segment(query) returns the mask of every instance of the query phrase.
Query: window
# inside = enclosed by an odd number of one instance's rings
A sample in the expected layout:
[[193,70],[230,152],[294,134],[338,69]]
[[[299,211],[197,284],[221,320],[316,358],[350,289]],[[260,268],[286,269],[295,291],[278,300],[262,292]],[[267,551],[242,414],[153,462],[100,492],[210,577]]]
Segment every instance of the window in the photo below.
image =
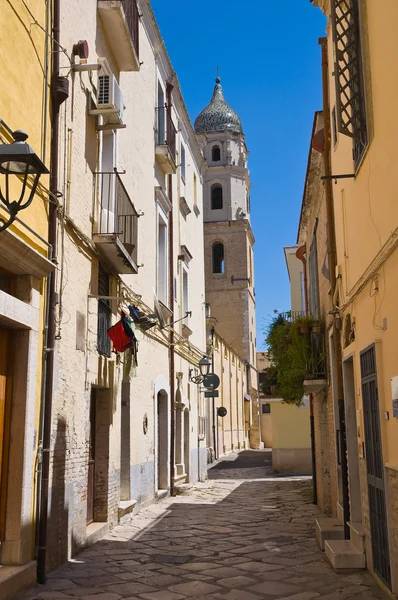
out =
[[193,173],[193,188],[194,202],[194,206],[197,206],[197,178],[196,173]]
[[271,412],[271,407],[269,403],[265,403],[267,404],[262,404],[262,414],[270,414]]
[[186,162],[185,149],[183,144],[181,142],[181,176],[184,182],[185,182],[186,170]]
[[157,280],[158,288],[158,299],[166,305],[168,304],[167,299],[167,287],[168,255],[168,246],[167,235],[168,231],[166,218],[159,210],[158,217],[158,282]]
[[315,229],[313,236],[312,242],[310,247],[309,264],[309,308],[311,316],[318,318],[319,316],[319,294],[318,271],[317,243],[316,230]]
[[[184,270],[183,268],[183,278],[182,285],[183,283],[182,296],[182,310],[183,316],[184,318],[186,314],[189,310],[189,290],[188,273],[185,268]],[[182,321],[184,322],[182,323],[187,324],[188,322],[188,317]]]
[[224,259],[224,245],[221,243],[214,243],[212,250],[213,273],[220,274],[224,273],[224,266],[225,268]]
[[[109,300],[105,298],[100,298],[98,301],[97,335],[97,349],[100,354],[109,357],[111,356],[111,346],[110,339],[107,334],[108,329],[111,327],[111,309]],[[102,296],[106,297],[110,296],[110,280],[109,275],[102,265],[99,263],[98,278],[98,296]]]
[[336,106],[337,128],[338,132],[353,139],[353,155],[355,167],[359,165],[368,143],[368,134],[366,114],[365,91],[362,52],[361,27],[361,14],[359,0],[333,0],[331,7],[331,16],[333,36],[335,61],[334,68],[334,75],[336,90]]
[[219,210],[223,208],[223,193],[222,186],[219,184],[214,184],[211,188],[211,209],[214,210]]
[[248,215],[250,213],[251,205],[250,192],[247,192],[246,203],[247,207],[247,211]]
[[218,145],[214,145],[212,149],[212,161],[215,162],[219,162],[221,159],[221,153],[220,148]]

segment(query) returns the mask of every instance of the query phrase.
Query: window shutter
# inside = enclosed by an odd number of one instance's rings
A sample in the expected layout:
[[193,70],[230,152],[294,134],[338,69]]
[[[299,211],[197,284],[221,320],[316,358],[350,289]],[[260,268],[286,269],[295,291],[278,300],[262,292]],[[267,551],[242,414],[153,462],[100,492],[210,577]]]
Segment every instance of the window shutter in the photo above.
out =
[[315,232],[313,238],[310,249],[309,264],[309,305],[310,315],[316,318],[319,318],[319,295],[318,272],[317,240]]
[[361,157],[363,148],[367,142],[366,118],[360,32],[360,20],[358,0],[331,0],[331,11],[334,47],[334,73],[336,89],[336,106],[337,128],[339,132],[354,139],[354,161]]

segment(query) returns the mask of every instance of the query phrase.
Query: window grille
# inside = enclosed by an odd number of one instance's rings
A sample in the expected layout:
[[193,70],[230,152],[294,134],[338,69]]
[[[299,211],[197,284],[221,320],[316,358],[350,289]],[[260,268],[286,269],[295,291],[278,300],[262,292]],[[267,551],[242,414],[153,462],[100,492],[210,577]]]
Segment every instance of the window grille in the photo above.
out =
[[213,245],[213,273],[222,273],[220,274],[224,273],[224,245],[221,243],[217,243]]
[[214,210],[218,210],[223,208],[223,192],[222,187],[220,184],[216,184],[212,186],[211,191],[211,209]]
[[[108,329],[111,327],[111,309],[109,300],[103,299],[98,299],[98,314],[97,337],[97,349],[100,354],[109,357],[111,356],[111,344],[110,339],[107,334]],[[110,280],[109,275],[102,265],[99,263],[98,280],[98,296],[110,296]]]
[[181,176],[184,181],[185,181],[186,173],[186,160],[185,149],[182,143],[181,144]]
[[354,141],[353,155],[355,166],[358,165],[368,142],[367,132],[365,100],[360,31],[360,16],[358,0],[332,0],[331,9],[335,61],[334,72],[337,99],[336,106],[337,130],[344,135],[351,137]]

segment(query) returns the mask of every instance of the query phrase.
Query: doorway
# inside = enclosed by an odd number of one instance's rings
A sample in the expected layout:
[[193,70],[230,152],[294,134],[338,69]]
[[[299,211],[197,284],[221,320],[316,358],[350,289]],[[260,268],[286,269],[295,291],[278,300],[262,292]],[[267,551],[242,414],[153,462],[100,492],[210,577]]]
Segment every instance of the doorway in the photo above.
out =
[[0,543],[5,540],[5,533],[7,501],[8,474],[10,438],[11,412],[11,405],[12,365],[13,357],[11,333],[9,329],[0,328]]
[[185,471],[187,478],[188,483],[190,479],[190,413],[188,408],[185,408],[183,415],[184,421],[184,457]]
[[89,435],[88,471],[87,496],[87,525],[91,524],[94,520],[95,490],[95,451],[96,429],[96,413],[95,390],[92,390],[90,402],[90,412]]
[[157,421],[158,427],[157,462],[158,490],[168,490],[168,398],[167,394],[164,390],[158,391],[157,400]]
[[355,396],[354,363],[352,356],[343,362],[343,378],[345,405],[346,435],[349,481],[350,520],[354,525],[362,522],[361,495],[359,465],[358,432]]
[[374,344],[360,353],[362,396],[363,408],[368,492],[369,514],[373,567],[374,571],[391,590],[391,569],[389,549],[387,517],[384,481],[384,472],[380,418],[380,410],[378,394],[376,359],[376,351]]

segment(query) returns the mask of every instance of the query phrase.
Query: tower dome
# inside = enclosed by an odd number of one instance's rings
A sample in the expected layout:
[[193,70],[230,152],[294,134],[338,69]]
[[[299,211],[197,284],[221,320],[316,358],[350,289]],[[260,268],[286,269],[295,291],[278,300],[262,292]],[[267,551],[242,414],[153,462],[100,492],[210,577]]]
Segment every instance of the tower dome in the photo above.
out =
[[227,130],[242,133],[242,127],[240,119],[234,110],[232,110],[226,102],[223,93],[219,78],[217,76],[212,98],[209,104],[197,117],[194,124],[195,133],[202,133],[216,131],[222,131]]

